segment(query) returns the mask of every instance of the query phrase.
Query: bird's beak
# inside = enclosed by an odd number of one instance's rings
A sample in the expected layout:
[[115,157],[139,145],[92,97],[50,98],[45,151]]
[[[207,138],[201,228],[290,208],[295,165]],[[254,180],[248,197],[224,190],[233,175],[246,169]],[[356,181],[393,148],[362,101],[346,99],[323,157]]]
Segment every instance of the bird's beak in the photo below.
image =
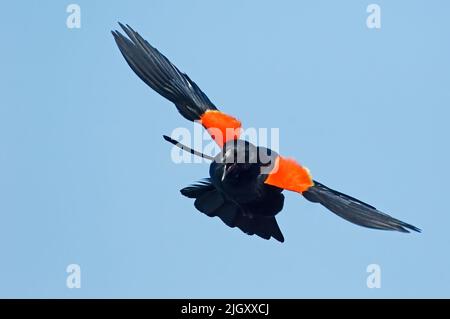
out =
[[222,183],[225,179],[229,171],[232,170],[235,165],[235,163],[229,163],[225,164],[225,169],[224,167],[223,174],[221,179]]
[[223,174],[221,180],[223,182],[225,180],[227,171],[226,166],[223,171]]

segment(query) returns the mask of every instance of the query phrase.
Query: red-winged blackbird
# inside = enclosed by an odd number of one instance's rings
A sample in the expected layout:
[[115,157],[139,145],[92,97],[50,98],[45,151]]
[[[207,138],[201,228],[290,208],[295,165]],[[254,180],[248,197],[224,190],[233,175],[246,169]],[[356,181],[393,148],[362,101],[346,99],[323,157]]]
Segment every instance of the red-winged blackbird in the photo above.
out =
[[284,238],[275,217],[283,209],[284,199],[282,191],[286,189],[300,193],[309,201],[321,204],[337,215],[355,224],[370,228],[406,232],[410,230],[421,232],[417,227],[394,218],[359,200],[329,188],[311,178],[308,170],[293,160],[283,157],[267,148],[258,147],[246,141],[239,139],[241,124],[237,119],[220,111],[188,76],[180,71],[163,55],[130,27],[119,23],[128,38],[117,31],[112,32],[120,51],[131,68],[145,83],[162,96],[174,103],[181,115],[191,121],[199,121],[223,150],[214,157],[210,157],[187,147],[164,135],[166,140],[192,153],[212,160],[210,167],[210,177],[181,190],[182,195],[195,199],[194,205],[200,211],[210,217],[218,217],[228,226],[237,227],[249,235],[255,234],[265,239],[274,238],[283,243]]

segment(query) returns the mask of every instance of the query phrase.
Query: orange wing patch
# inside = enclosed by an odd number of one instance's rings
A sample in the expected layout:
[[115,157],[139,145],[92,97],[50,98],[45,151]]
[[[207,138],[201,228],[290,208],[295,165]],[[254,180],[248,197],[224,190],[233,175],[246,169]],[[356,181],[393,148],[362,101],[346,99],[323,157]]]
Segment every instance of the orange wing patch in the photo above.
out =
[[264,183],[285,189],[301,193],[309,189],[314,183],[308,169],[303,167],[294,160],[278,156],[275,161],[275,166],[269,174],[267,178]]
[[241,131],[241,122],[235,118],[217,110],[207,110],[200,118],[200,122],[207,130],[212,137],[221,148],[227,141],[239,138]]

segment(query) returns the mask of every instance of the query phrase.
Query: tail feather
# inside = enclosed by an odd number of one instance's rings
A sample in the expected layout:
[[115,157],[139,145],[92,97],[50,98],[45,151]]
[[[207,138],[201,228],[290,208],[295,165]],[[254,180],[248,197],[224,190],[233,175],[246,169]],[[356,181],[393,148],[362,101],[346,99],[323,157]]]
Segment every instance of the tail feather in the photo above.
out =
[[192,121],[199,120],[202,114],[209,110],[214,110],[218,109],[214,105],[195,83],[187,75],[183,73],[155,48],[151,45],[129,26],[125,26],[119,23],[128,38],[123,35],[118,31],[112,32],[117,45],[126,61],[139,78],[159,94],[174,103],[180,113],[187,119]]
[[274,216],[263,216],[244,214],[242,208],[230,201],[225,199],[219,191],[211,184],[209,179],[206,179],[198,183],[182,189],[181,192],[184,196],[195,199],[194,206],[201,212],[210,217],[218,217],[228,226],[233,228],[236,227],[240,229],[245,233],[249,235],[255,235],[268,240],[272,237],[281,242],[284,242],[284,238],[280,229]]
[[337,215],[353,223],[364,227],[383,230],[394,230],[407,233],[411,230],[413,231],[420,232],[420,229],[412,225],[394,218],[378,210],[374,207],[352,197],[331,189],[316,181],[314,181],[314,186],[302,193],[307,200],[321,204]]

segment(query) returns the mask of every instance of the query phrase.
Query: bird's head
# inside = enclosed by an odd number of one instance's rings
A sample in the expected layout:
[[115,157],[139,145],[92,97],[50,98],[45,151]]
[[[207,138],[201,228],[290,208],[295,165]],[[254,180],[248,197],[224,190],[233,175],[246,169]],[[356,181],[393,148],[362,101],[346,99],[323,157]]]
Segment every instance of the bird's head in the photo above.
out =
[[215,161],[218,164],[222,171],[221,180],[238,180],[243,177],[248,178],[254,178],[261,174],[268,174],[273,167],[277,154],[269,149],[260,147],[257,147],[248,141],[240,140],[234,140],[225,144],[221,153],[216,156]]

